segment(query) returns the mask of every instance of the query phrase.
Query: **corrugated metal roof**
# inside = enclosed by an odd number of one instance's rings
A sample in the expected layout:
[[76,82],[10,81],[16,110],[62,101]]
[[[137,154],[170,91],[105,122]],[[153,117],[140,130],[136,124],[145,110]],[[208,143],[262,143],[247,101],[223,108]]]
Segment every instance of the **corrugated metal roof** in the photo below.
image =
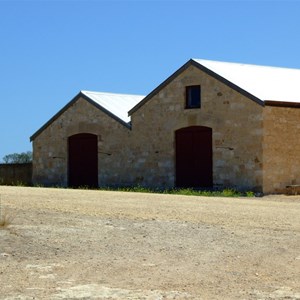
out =
[[89,91],[81,91],[82,95],[83,94],[96,103],[126,123],[130,122],[130,118],[128,115],[128,111],[143,99],[146,96],[140,95],[119,94],[99,92]]
[[256,97],[264,101],[267,100],[300,103],[300,70],[298,69],[263,66],[246,64],[234,63],[197,59],[192,59],[196,62],[217,74]]

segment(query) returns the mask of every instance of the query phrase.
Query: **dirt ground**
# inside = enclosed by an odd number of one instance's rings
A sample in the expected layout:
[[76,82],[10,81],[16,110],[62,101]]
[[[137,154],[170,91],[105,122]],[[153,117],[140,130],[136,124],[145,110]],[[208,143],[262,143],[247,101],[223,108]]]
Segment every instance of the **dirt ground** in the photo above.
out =
[[0,299],[16,299],[20,300],[35,299],[182,299],[300,299],[300,196],[269,196],[261,198],[213,198],[186,196],[115,192],[61,189],[10,187],[0,186],[1,213],[15,217],[8,229],[0,229]]

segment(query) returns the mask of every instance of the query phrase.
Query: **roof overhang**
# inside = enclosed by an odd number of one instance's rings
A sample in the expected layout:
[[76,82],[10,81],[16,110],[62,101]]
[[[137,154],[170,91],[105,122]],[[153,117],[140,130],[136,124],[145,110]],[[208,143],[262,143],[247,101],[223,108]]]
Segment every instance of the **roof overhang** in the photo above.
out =
[[293,102],[279,101],[269,100],[265,100],[264,102],[266,106],[283,107],[296,108],[300,108],[300,102]]
[[199,69],[207,74],[212,77],[228,86],[256,103],[262,106],[264,106],[264,101],[258,98],[252,94],[236,85],[225,78],[214,72],[208,68],[193,59],[191,59],[176,71],[162,83],[149,94],[140,102],[135,106],[128,112],[129,116],[131,115],[147,102],[154,96],[157,94],[166,86],[178,76],[190,67],[193,66]]
[[88,97],[88,96],[81,92],[79,92],[75,97],[60,110],[47,122],[38,130],[30,137],[30,141],[32,141],[43,131],[49,126],[57,119],[68,109],[73,105],[80,99],[84,99],[85,100],[98,109],[102,111],[125,127],[129,129],[131,129],[131,124],[124,121],[115,115],[113,114],[102,106],[97,103]]

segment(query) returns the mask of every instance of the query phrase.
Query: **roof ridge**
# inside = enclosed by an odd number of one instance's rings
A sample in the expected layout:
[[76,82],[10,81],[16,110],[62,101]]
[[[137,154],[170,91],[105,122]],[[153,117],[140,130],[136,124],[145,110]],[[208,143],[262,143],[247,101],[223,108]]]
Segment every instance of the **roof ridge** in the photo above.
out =
[[136,94],[120,93],[104,92],[84,90],[79,91],[84,94],[89,93],[95,93],[99,95],[100,94],[107,95],[111,95],[128,96],[132,96],[145,97],[145,95],[140,94]]
[[201,63],[201,61],[205,62],[218,63],[230,64],[242,66],[258,67],[263,68],[264,68],[283,69],[293,71],[300,71],[300,68],[283,67],[279,66],[262,65],[258,64],[251,63],[235,62],[226,61],[214,60],[205,59],[197,58],[192,58],[192,60],[198,63]]

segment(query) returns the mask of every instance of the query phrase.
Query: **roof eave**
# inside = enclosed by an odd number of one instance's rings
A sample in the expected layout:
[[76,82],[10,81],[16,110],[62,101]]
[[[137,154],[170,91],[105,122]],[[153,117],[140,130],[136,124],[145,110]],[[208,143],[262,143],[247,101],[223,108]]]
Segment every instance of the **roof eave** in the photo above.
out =
[[131,129],[131,127],[130,122],[127,123],[115,115],[110,112],[100,105],[81,92],[79,92],[75,97],[60,110],[47,122],[29,138],[31,142],[43,131],[57,119],[70,107],[78,100],[81,98],[85,99],[87,101],[91,104],[105,113],[114,119],[122,125],[129,129]]
[[224,84],[228,86],[246,97],[250,99],[258,104],[262,106],[264,106],[264,101],[263,101],[257,97],[230,81],[220,75],[209,69],[203,65],[198,62],[194,60],[193,60],[198,68],[207,74],[218,80]]
[[266,106],[283,107],[296,108],[300,108],[300,102],[291,102],[281,101],[269,100],[265,100],[264,102]]
[[151,92],[141,101],[131,109],[128,113],[129,116],[136,111],[142,106],[150,99],[157,94],[167,85],[176,77],[182,73],[184,71],[191,65],[195,64],[195,61],[194,61],[191,59],[180,68],[176,71],[164,81],[156,88]]
[[97,103],[93,100],[91,99],[86,95],[81,93],[82,96],[81,97],[83,98],[91,104],[95,106],[95,107],[99,109],[103,112],[110,116],[110,117],[114,119],[122,125],[128,128],[129,129],[131,129],[130,120],[128,123],[123,120],[112,113],[108,110],[104,108],[104,107]]
[[32,141],[43,131],[51,124],[61,115],[70,107],[80,98],[81,94],[81,92],[80,92],[69,102],[60,110],[51,118],[39,129],[30,137],[30,141]]
[[264,107],[264,101],[255,96],[231,82],[225,78],[214,72],[193,59],[191,59],[176,71],[161,84],[156,88],[149,94],[140,102],[129,111],[128,114],[129,116],[133,114],[135,112],[142,106],[150,99],[157,94],[168,84],[175,78],[179,75],[189,67],[192,66],[196,67],[201,70],[207,74],[220,81],[231,88],[260,105]]

